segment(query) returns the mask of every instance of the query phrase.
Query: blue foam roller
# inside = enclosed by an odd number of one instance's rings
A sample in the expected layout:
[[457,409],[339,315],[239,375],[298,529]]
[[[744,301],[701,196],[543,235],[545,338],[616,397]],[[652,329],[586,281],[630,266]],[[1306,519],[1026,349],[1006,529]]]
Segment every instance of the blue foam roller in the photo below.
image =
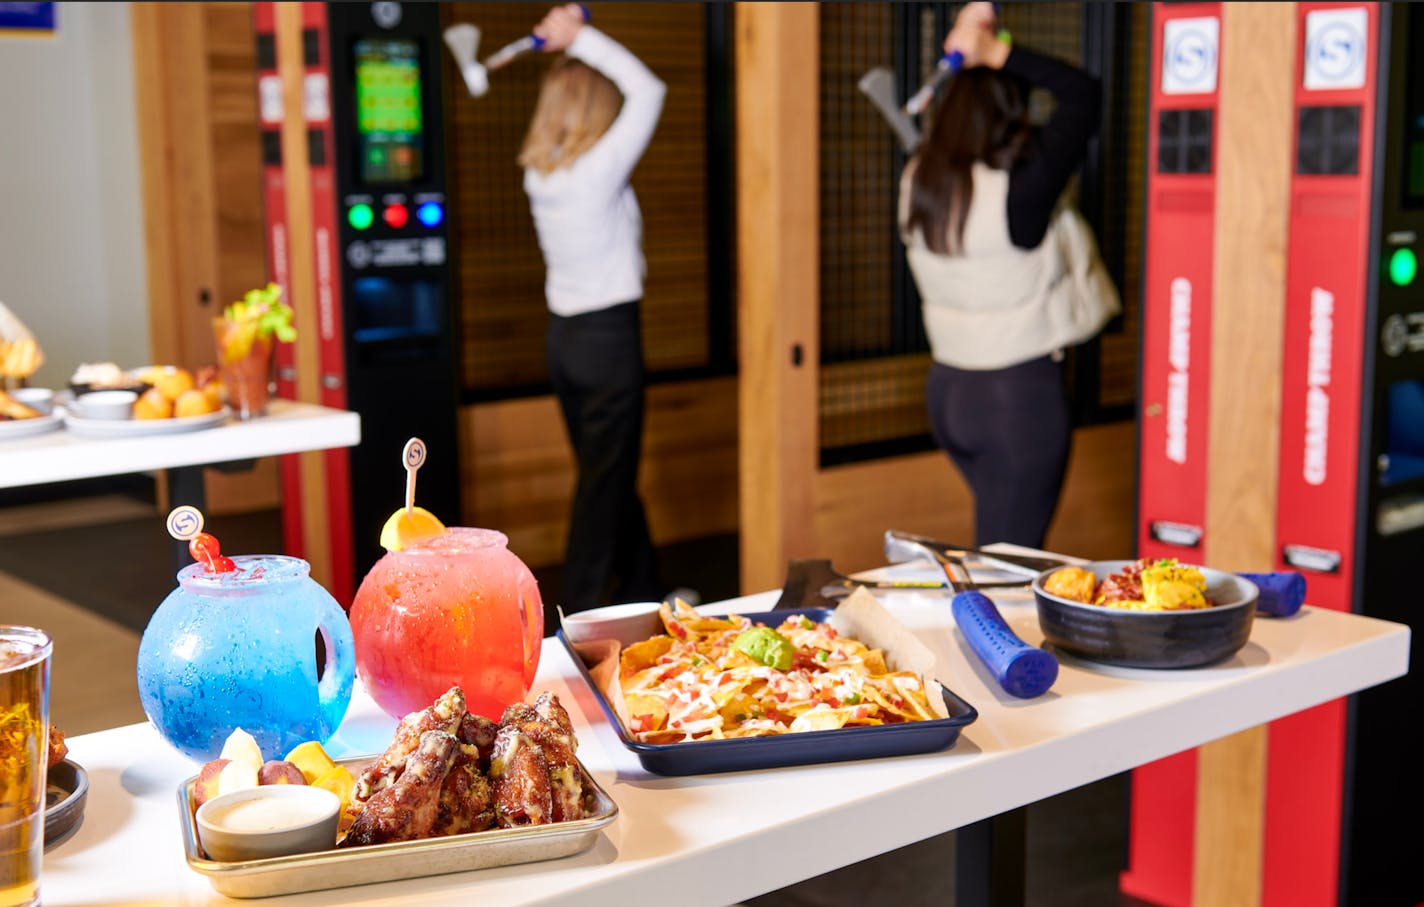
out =
[[965,591],[955,595],[951,602],[953,617],[972,649],[994,676],[999,685],[1008,693],[1019,698],[1032,698],[1046,693],[1056,680],[1059,666],[1056,658],[1049,652],[1029,645],[1016,636],[1006,623],[991,600],[978,591]]
[[1295,571],[1282,571],[1269,573],[1240,573],[1239,576],[1252,582],[1259,588],[1257,612],[1278,617],[1289,617],[1298,612],[1303,604],[1306,592],[1306,583],[1304,575]]

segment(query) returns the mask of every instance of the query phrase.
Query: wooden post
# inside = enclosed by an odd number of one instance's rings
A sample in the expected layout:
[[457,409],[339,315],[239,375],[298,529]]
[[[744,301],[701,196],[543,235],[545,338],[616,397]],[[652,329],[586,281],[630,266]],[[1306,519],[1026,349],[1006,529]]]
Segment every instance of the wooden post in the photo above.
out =
[[[295,360],[297,364],[297,399],[320,404],[318,329],[311,191],[307,130],[303,112],[303,3],[278,3],[275,26],[278,71],[283,87],[284,116],[281,132],[281,150],[284,169],[290,267],[287,301],[294,309],[298,334]],[[326,530],[328,515],[323,451],[299,454],[302,479],[301,501],[304,555],[311,565],[311,577],[329,589],[333,583],[329,536]]]
[[737,210],[740,389],[739,440],[741,552],[741,585],[744,592],[775,588],[783,583],[787,560],[815,553],[814,491],[818,462],[817,402],[819,349],[818,9],[815,3],[742,3],[735,7]]
[[[1291,94],[1296,48],[1296,4],[1231,4],[1223,4],[1222,86],[1217,153],[1219,203],[1216,223],[1214,296],[1205,563],[1226,571],[1265,570],[1274,562],[1279,421],[1292,138]],[[1261,904],[1267,729],[1262,725],[1202,747],[1199,752],[1192,903],[1200,907],[1247,907]]]

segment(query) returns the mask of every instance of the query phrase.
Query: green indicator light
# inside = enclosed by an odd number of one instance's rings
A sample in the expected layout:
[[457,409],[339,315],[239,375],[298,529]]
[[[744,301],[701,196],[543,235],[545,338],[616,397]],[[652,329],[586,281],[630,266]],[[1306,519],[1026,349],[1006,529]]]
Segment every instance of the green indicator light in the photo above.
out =
[[1417,274],[1418,264],[1415,253],[1410,248],[1397,248],[1391,255],[1388,266],[1389,275],[1391,280],[1395,285],[1403,287],[1413,282]]
[[348,211],[348,222],[355,230],[364,230],[370,227],[374,221],[374,212],[368,204],[355,204]]

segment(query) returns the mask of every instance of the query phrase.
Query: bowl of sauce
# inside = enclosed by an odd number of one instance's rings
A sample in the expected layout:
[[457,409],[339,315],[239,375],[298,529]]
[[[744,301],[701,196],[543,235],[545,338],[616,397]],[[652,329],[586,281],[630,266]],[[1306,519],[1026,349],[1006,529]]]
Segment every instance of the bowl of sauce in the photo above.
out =
[[321,788],[291,784],[272,784],[236,791],[213,798],[198,808],[195,817],[200,845],[209,858],[219,862],[242,862],[335,848],[341,800],[335,793]]

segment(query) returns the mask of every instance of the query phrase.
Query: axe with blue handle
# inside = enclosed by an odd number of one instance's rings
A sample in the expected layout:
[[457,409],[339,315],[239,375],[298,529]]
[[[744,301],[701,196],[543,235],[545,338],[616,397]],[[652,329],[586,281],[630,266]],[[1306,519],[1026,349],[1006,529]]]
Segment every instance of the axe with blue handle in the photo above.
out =
[[[929,558],[939,565],[956,594],[951,601],[951,609],[957,625],[971,648],[1006,692],[1020,698],[1033,698],[1048,691],[1058,676],[1058,660],[1049,652],[1029,645],[1014,634],[989,598],[977,589],[962,561],[919,538],[887,531],[885,538],[885,555],[893,563]],[[964,575],[962,579],[956,574],[956,569]]]

